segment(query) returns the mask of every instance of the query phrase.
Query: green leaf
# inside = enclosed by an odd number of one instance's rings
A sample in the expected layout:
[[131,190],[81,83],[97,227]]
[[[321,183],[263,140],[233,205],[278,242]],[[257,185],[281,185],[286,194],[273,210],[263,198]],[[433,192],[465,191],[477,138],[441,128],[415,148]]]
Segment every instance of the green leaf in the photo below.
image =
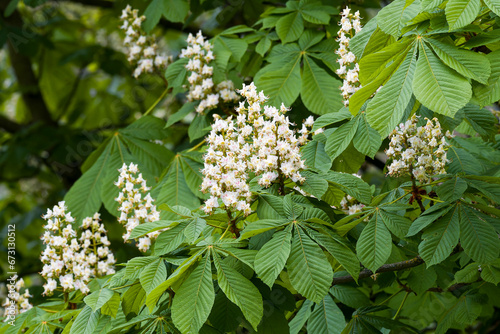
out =
[[300,66],[301,54],[299,54],[290,62],[284,63],[278,70],[273,64],[265,67],[258,72],[255,77],[255,83],[259,90],[263,90],[269,98],[268,103],[277,107],[279,107],[283,102],[286,106],[290,106],[298,97],[301,89]]
[[110,156],[111,145],[108,145],[101,155],[88,171],[80,177],[73,185],[65,196],[64,199],[68,207],[71,208],[72,215],[78,219],[82,219],[91,216],[98,211],[102,203],[101,196],[101,189],[104,182],[103,181]]
[[481,278],[486,281],[492,283],[496,285],[500,282],[500,260],[493,261],[495,262],[489,265],[483,265],[482,268],[481,274]]
[[189,10],[189,3],[185,0],[163,0],[164,5],[163,12],[164,17],[169,21],[174,22],[183,22],[188,14]]
[[[188,102],[183,105],[176,113],[170,116],[169,117],[167,123],[165,127],[167,128],[171,126],[173,124],[181,120],[190,113],[194,111],[195,111],[195,107],[197,103],[196,101],[192,102]],[[170,65],[168,68],[172,67]]]
[[157,238],[154,245],[154,255],[162,255],[171,252],[177,248],[183,243],[186,238],[185,232],[188,228],[190,224],[190,221],[185,221],[172,228],[161,233]]
[[327,293],[333,278],[333,271],[326,257],[319,246],[310,239],[300,227],[296,226],[294,236],[292,243],[291,252],[287,262],[287,269],[292,286],[302,295],[311,300],[316,302],[320,302],[324,298]]
[[490,64],[485,55],[475,52],[457,48],[456,46],[441,42],[435,39],[429,38],[424,40],[429,43],[437,55],[445,64],[464,76],[485,84],[487,83],[491,72]]
[[428,267],[441,262],[447,258],[451,253],[456,245],[457,245],[460,231],[459,222],[459,205],[455,205],[452,210],[447,213],[442,217],[432,224],[432,226],[425,231],[422,236],[422,241],[419,245],[419,253],[426,263]]
[[371,189],[369,185],[360,178],[354,175],[339,172],[329,171],[330,172],[321,175],[324,179],[328,181],[331,185],[338,188],[349,195],[355,198],[359,201],[368,205],[371,201]]
[[464,268],[455,273],[455,279],[457,283],[472,283],[478,280],[480,275],[479,268],[480,268],[477,263],[471,263]]
[[465,178],[466,182],[471,186],[475,188],[495,202],[500,203],[500,189],[499,178],[494,177],[480,176],[476,176],[470,175]]
[[263,304],[262,297],[258,289],[247,279],[234,269],[229,266],[225,261],[221,261],[218,254],[214,252],[213,253],[214,262],[217,269],[217,277],[220,288],[228,298],[230,300],[240,308],[244,316],[255,330],[260,322],[263,314]]
[[200,329],[207,319],[214,303],[215,297],[214,289],[212,279],[212,274],[210,256],[207,255],[184,282],[176,292],[172,306],[172,319],[177,328],[183,333],[198,333]]
[[161,296],[171,285],[182,277],[193,265],[197,263],[199,258],[205,251],[205,249],[202,249],[186,260],[169,276],[167,280],[162,283],[152,290],[147,296],[146,300],[146,304],[151,312],[155,307],[157,302]]
[[388,81],[368,104],[366,112],[366,117],[371,126],[380,133],[382,138],[387,137],[390,133],[401,121],[412,95],[412,84],[416,67],[416,47],[413,52],[409,52],[402,64]]
[[335,258],[354,279],[357,280],[360,270],[359,260],[350,248],[344,243],[340,242],[334,238],[330,235],[323,234],[309,228],[306,229],[306,230],[313,240],[323,247],[331,256]]
[[289,225],[284,231],[280,231],[275,233],[270,241],[267,242],[259,251],[255,259],[255,270],[259,278],[267,285],[271,288],[279,274],[283,269],[289,256],[291,247],[291,236],[292,238],[291,226]]
[[146,32],[150,32],[158,23],[162,15],[162,13],[164,9],[164,1],[160,0],[154,0],[149,3],[149,4],[144,13],[146,17],[146,21],[144,22],[143,27]]
[[271,46],[272,45],[272,41],[267,35],[261,39],[257,44],[255,48],[255,51],[263,57],[264,57],[267,52]]
[[168,132],[164,130],[165,124],[163,120],[149,115],[145,115],[140,118],[125,128],[118,130],[120,134],[127,137],[135,137],[136,139],[149,140],[154,140],[166,138],[168,136]]
[[347,148],[354,136],[358,128],[358,124],[359,118],[353,118],[353,119],[337,128],[328,138],[325,145],[325,150],[333,161],[336,158]]
[[92,313],[99,309],[114,295],[114,291],[106,288],[101,288],[101,289],[94,292],[84,298],[85,303],[92,309]]
[[468,104],[463,108],[465,121],[466,120],[472,127],[485,141],[489,139],[493,140],[494,136],[497,134],[497,130],[496,126],[498,123],[498,119],[494,116],[490,110],[471,104]]
[[170,227],[175,224],[177,224],[178,223],[174,221],[162,220],[158,220],[160,221],[149,222],[141,224],[135,227],[132,231],[129,239],[136,239],[146,235],[152,232],[156,231]]
[[468,255],[475,261],[481,263],[489,263],[498,258],[500,249],[500,241],[497,234],[492,226],[474,210],[462,205],[461,207],[460,222],[460,235],[461,245],[466,253]]
[[330,293],[342,303],[350,307],[355,308],[359,308],[370,304],[370,299],[359,289],[351,286],[345,285],[335,285],[330,289]]
[[315,131],[326,126],[348,119],[352,118],[352,116],[348,108],[344,107],[342,107],[339,111],[326,114],[321,116],[315,120],[312,131]]
[[143,268],[139,277],[140,278],[140,282],[146,292],[149,293],[166,279],[167,273],[165,265],[163,259],[160,258]]
[[[165,78],[167,81],[169,87],[176,88],[181,88],[185,81],[187,74],[187,70],[185,66],[188,64],[189,58],[179,58],[174,62],[167,67],[165,74]],[[187,102],[181,108],[178,112],[173,115],[169,117],[166,127],[168,127],[172,124],[182,119],[188,113],[187,110],[194,111],[194,107],[198,102]]]
[[357,254],[359,259],[364,266],[374,272],[387,261],[390,255],[392,241],[390,233],[379,214],[374,214],[370,221],[362,231],[356,245]]
[[447,201],[454,201],[460,199],[465,191],[467,190],[468,186],[466,181],[458,177],[455,177],[445,182],[436,189],[436,191],[440,199]]
[[446,18],[448,22],[450,31],[458,29],[464,27],[474,21],[480,10],[481,4],[479,0],[449,0],[445,8]]
[[316,304],[314,310],[311,314],[307,323],[307,329],[309,333],[325,333],[334,334],[341,333],[345,326],[345,320],[344,316],[342,312],[336,304],[331,296],[327,294],[320,303]]
[[412,223],[409,219],[403,216],[393,213],[382,210],[380,210],[379,213],[385,224],[388,229],[396,236],[401,239],[405,238]]
[[144,305],[146,294],[145,290],[142,287],[142,285],[137,283],[129,288],[122,296],[122,309],[124,314],[127,315],[130,313],[135,313],[133,314],[138,315],[141,309]]
[[[330,15],[326,9],[329,8],[333,9],[333,7],[325,6],[320,6],[317,4],[309,4],[302,7],[301,12],[303,19],[309,22],[314,24],[318,24],[327,25],[330,20]],[[337,12],[336,8],[334,12]]]
[[414,2],[407,6],[407,0],[396,0],[380,10],[377,16],[377,23],[382,31],[395,37],[399,37],[401,30],[406,24],[410,20],[414,17],[419,13],[419,2]]
[[98,310],[93,312],[90,306],[85,306],[76,318],[73,324],[69,333],[72,334],[92,334],[97,326],[98,321],[100,313]]
[[369,125],[366,118],[365,113],[362,113],[360,119],[358,123],[358,128],[354,137],[353,142],[355,148],[361,153],[373,158],[378,151],[382,143],[382,139],[379,133]]
[[498,0],[484,0],[484,2],[488,7],[491,11],[493,11],[496,15],[500,16],[500,1]]
[[[474,93],[482,105],[487,105],[494,102],[500,100],[500,50],[498,50],[488,54],[486,56],[490,63],[491,69],[491,74],[486,85],[478,84],[474,86]],[[499,40],[500,38],[500,32],[499,34]]]
[[284,225],[289,223],[289,221],[283,219],[279,220],[275,219],[262,219],[257,221],[249,223],[240,234],[240,239],[243,240],[270,230]]
[[341,82],[330,75],[316,64],[311,58],[306,55],[304,57],[304,66],[302,70],[301,98],[307,108],[312,112],[319,115],[322,115],[339,110],[342,106],[342,100],[337,87],[341,86]]
[[305,160],[306,165],[310,167],[310,168],[314,168],[324,172],[328,171],[330,169],[332,162],[328,155],[325,151],[325,144],[319,141],[313,140],[303,147],[301,151],[302,159]]
[[299,310],[293,318],[289,323],[290,334],[298,334],[305,324],[310,317],[310,316],[312,312],[312,306],[314,305],[312,301],[306,299]]
[[120,305],[120,294],[116,292],[115,291],[113,295],[101,308],[101,313],[105,315],[108,315],[114,318],[116,318],[117,313]]
[[435,112],[451,117],[453,117],[457,111],[468,103],[472,94],[469,82],[463,77],[443,64],[422,41],[420,41],[419,56],[417,63],[413,85],[413,91],[417,99],[425,106]]
[[418,295],[425,293],[428,289],[434,286],[437,278],[437,275],[434,268],[424,268],[426,267],[421,265],[414,268],[412,268],[410,274],[408,275],[407,282],[410,288]]
[[281,197],[263,194],[258,197],[257,213],[260,219],[269,219],[273,218],[278,219],[286,217],[283,207],[283,201]]
[[186,181],[186,177],[182,168],[182,157],[178,153],[171,162],[168,172],[159,186],[160,190],[157,200],[159,204],[165,203],[170,206],[181,205],[193,209],[198,208],[200,204],[199,200],[191,190]]
[[318,198],[322,197],[328,189],[328,183],[317,174],[310,171],[300,172],[305,179],[303,183],[299,185],[300,188]]
[[449,149],[447,153],[447,159],[451,161],[448,166],[448,173],[453,174],[463,173],[470,174],[481,174],[484,169],[482,165],[472,154],[467,151],[463,149],[452,146]]
[[276,31],[283,44],[297,40],[300,36],[304,30],[304,25],[302,17],[300,13],[297,11],[288,14],[280,18],[277,22],[276,27]]

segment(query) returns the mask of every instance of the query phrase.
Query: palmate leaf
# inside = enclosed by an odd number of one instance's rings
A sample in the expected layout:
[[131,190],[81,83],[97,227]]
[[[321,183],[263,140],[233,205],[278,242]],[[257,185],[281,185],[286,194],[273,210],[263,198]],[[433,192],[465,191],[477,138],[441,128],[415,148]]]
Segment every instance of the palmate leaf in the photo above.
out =
[[217,269],[217,277],[219,286],[224,293],[228,298],[230,300],[240,308],[243,314],[256,331],[258,325],[261,320],[263,313],[263,306],[262,297],[258,289],[251,282],[238,272],[232,268],[224,261],[222,261],[217,253],[214,251],[212,252],[215,265]]
[[267,285],[271,288],[279,274],[283,269],[289,256],[291,248],[292,229],[290,224],[282,231],[277,232],[273,235],[272,239],[265,244],[259,251],[255,259],[255,270],[259,278]]
[[332,171],[327,172],[319,175],[327,181],[328,181],[330,185],[335,187],[350,195],[358,200],[363,203],[369,204],[371,200],[371,190],[369,185],[360,178],[356,176],[350,174]]
[[312,306],[315,304],[310,300],[306,299],[299,310],[293,318],[289,323],[290,334],[298,334],[305,324],[309,318],[312,312]]
[[359,259],[364,266],[374,272],[387,261],[391,252],[391,247],[389,247],[392,243],[391,235],[384,223],[382,217],[378,214],[375,213],[361,233],[356,245],[357,254]]
[[474,21],[480,10],[481,6],[480,0],[449,0],[445,8],[446,18],[448,22],[450,31],[458,29],[463,27],[469,24]]
[[388,81],[368,104],[366,112],[366,118],[372,127],[379,132],[381,137],[385,138],[401,121],[412,95],[412,84],[416,67],[416,47],[413,51],[409,52],[402,64]]
[[468,103],[472,94],[471,87],[468,81],[462,76],[442,63],[424,43],[420,40],[419,51],[419,57],[416,68],[415,75],[413,82],[413,91],[417,99],[425,106],[435,112],[451,117],[453,117],[457,111]]
[[244,240],[254,236],[279,227],[290,223],[289,219],[260,219],[260,220],[253,222],[246,226],[244,230],[240,234],[240,239]]
[[309,333],[316,333],[335,334],[339,333],[344,329],[345,325],[345,320],[344,316],[342,312],[336,304],[330,294],[327,294],[320,303],[315,304],[314,310],[312,312],[307,323],[307,329]]
[[460,223],[460,236],[461,244],[467,254],[475,261],[481,263],[489,263],[498,258],[500,249],[500,241],[493,227],[482,217],[474,210],[463,205],[461,206]]
[[439,263],[446,259],[451,253],[458,242],[460,230],[459,223],[459,205],[456,205],[442,217],[432,224],[432,226],[425,231],[422,236],[422,241],[419,245],[419,253],[426,263],[428,267]]
[[294,236],[292,243],[291,252],[286,265],[290,280],[292,285],[300,294],[313,301],[320,302],[327,293],[333,277],[333,271],[326,257],[320,247],[308,237],[302,228],[296,225]]
[[436,191],[440,199],[448,201],[454,201],[461,198],[461,197],[468,187],[467,182],[461,178],[455,177],[445,182],[438,187]]
[[315,63],[315,61],[306,55],[304,57],[304,66],[302,70],[301,98],[307,108],[312,112],[316,114],[321,115],[337,111],[342,107],[342,100],[337,88],[337,87],[341,86],[341,82],[333,77]]
[[447,65],[466,77],[471,78],[481,83],[486,84],[491,72],[490,64],[485,55],[479,53],[458,48],[454,45],[441,42],[435,39],[429,38],[423,39],[430,44],[432,48],[441,60]]
[[207,255],[184,282],[176,292],[172,305],[172,319],[177,328],[183,333],[198,333],[200,329],[207,319],[210,313],[215,300],[215,296],[212,278],[212,274],[210,256]]

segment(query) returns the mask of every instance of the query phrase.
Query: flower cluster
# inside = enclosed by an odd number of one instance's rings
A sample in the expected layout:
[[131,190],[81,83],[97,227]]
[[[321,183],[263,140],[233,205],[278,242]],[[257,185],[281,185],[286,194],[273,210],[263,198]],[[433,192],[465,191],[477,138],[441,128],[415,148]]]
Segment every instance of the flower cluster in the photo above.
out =
[[126,5],[128,6],[123,10],[120,18],[123,23],[120,28],[125,31],[126,35],[124,42],[124,44],[127,48],[128,61],[135,66],[134,76],[136,78],[145,72],[152,73],[155,69],[160,70],[165,69],[168,64],[172,61],[172,58],[158,53],[158,47],[153,37],[147,36],[141,27],[142,22],[146,19],[145,16],[138,16],[138,9],[132,9],[130,5]]
[[[120,174],[118,180],[115,184],[121,190],[118,196],[115,200],[121,205],[118,210],[122,213],[119,218],[119,222],[125,225],[126,231],[123,235],[125,243],[129,240],[132,230],[137,226],[142,223],[158,221],[160,219],[160,215],[153,203],[154,200],[149,193],[150,189],[146,183],[136,164],[131,163],[128,167],[125,163],[119,170]],[[139,238],[137,246],[142,252],[146,252],[150,248],[152,240],[156,239],[163,230],[152,232],[143,237]]]
[[449,146],[445,139],[453,136],[448,130],[444,135],[439,122],[436,118],[430,120],[426,118],[427,122],[425,126],[417,127],[418,116],[414,115],[406,123],[402,123],[389,135],[390,141],[389,147],[386,151],[387,157],[393,161],[388,167],[389,174],[393,176],[398,176],[412,173],[415,178],[421,182],[428,182],[433,175],[445,173],[445,165],[447,161],[446,155],[446,151]]
[[47,245],[42,253],[41,260],[44,265],[41,274],[48,281],[44,286],[44,295],[50,295],[58,288],[58,281],[64,292],[79,290],[85,294],[89,292],[87,284],[91,278],[114,273],[113,265],[115,262],[113,254],[109,251],[105,228],[99,222],[99,214],[95,214],[93,218],[85,218],[82,227],[86,228],[92,226],[92,232],[84,231],[79,240],[76,233],[71,224],[75,221],[70,212],[66,212],[67,208],[64,201],[55,205],[52,210],[48,209],[43,218],[48,222],[44,227],[45,231],[42,237],[43,243]]
[[243,85],[243,89],[238,91],[246,100],[236,108],[237,113],[236,120],[231,116],[224,120],[217,115],[211,131],[206,140],[209,146],[204,157],[204,167],[202,171],[204,179],[200,189],[204,192],[209,192],[211,196],[205,203],[204,212],[209,213],[220,204],[219,199],[227,210],[235,209],[247,215],[251,212],[250,206],[251,194],[248,183],[249,172],[261,176],[258,182],[262,187],[269,187],[275,180],[283,183],[285,178],[290,178],[295,184],[305,181],[300,172],[305,166],[298,149],[307,142],[314,119],[310,116],[303,124],[302,129],[298,131],[298,136],[290,127],[291,123],[285,114],[287,109],[283,104],[280,109],[263,105],[267,98],[263,92],[258,93],[255,86],[252,82],[249,86]]
[[27,311],[34,306],[29,302],[29,298],[34,296],[29,294],[29,290],[25,288],[24,293],[21,294],[21,289],[25,287],[24,280],[15,275],[8,279],[10,284],[7,284],[8,294],[6,299],[2,306],[5,307],[5,311],[4,315],[6,316],[5,321],[7,322],[13,320],[19,314]]
[[346,7],[342,12],[342,17],[339,23],[341,27],[338,33],[338,38],[337,40],[340,44],[339,49],[335,51],[339,58],[338,60],[339,68],[336,72],[343,81],[343,85],[341,89],[345,107],[349,105],[349,97],[361,88],[358,78],[359,66],[356,62],[356,57],[349,49],[349,43],[351,38],[363,28],[361,28],[359,12],[357,10],[355,14],[350,14],[350,8]]
[[200,103],[195,110],[199,113],[215,108],[219,104],[219,100],[226,102],[237,102],[239,99],[234,90],[234,83],[230,80],[224,81],[215,86],[212,78],[213,72],[213,67],[208,65],[215,58],[212,50],[213,46],[199,31],[195,37],[190,33],[187,39],[188,47],[182,50],[179,58],[190,58],[185,68],[191,72],[188,78],[189,86],[188,101],[195,101],[200,100]]
[[[113,253],[109,250],[110,243],[107,237],[107,232],[104,226],[100,221],[100,214],[96,213],[92,218],[90,217],[85,218],[82,223],[82,232],[79,239],[82,249],[79,255],[86,257],[88,263],[92,266],[91,269],[92,275],[98,277],[116,273],[113,266],[116,261]],[[82,270],[82,268],[75,267],[74,272],[78,275],[78,270]]]

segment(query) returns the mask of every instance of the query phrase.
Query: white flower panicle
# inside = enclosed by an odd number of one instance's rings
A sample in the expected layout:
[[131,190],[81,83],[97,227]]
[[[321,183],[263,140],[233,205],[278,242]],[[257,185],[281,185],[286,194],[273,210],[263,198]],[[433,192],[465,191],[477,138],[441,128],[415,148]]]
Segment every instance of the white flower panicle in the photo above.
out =
[[449,146],[445,139],[453,137],[449,130],[444,135],[439,122],[436,117],[431,120],[424,118],[428,121],[425,126],[417,127],[418,116],[414,115],[410,119],[405,122],[400,124],[389,136],[390,142],[389,147],[386,151],[387,157],[393,161],[388,167],[389,176],[399,176],[412,173],[419,182],[424,183],[430,180],[434,175],[446,173],[445,169],[445,165],[448,161],[446,152]]
[[127,34],[123,44],[127,47],[128,62],[136,66],[133,76],[137,78],[143,73],[153,73],[155,69],[158,70],[162,70],[166,68],[168,64],[172,62],[172,57],[163,55],[158,52],[158,47],[153,36],[147,36],[140,26],[146,18],[145,16],[138,16],[138,9],[132,9],[130,5],[129,4],[122,12],[120,19],[123,23],[120,28]]
[[[44,287],[44,295],[51,295],[60,284],[64,292],[79,290],[85,294],[89,292],[87,284],[92,278],[114,273],[113,265],[115,262],[113,254],[108,249],[109,244],[104,227],[99,222],[99,213],[95,214],[93,218],[84,218],[82,228],[88,225],[94,227],[89,235],[86,230],[78,240],[77,233],[72,226],[74,220],[70,212],[66,212],[67,208],[64,201],[55,205],[52,210],[48,209],[43,218],[48,222],[44,227],[45,231],[42,237],[43,243],[47,245],[42,253],[41,260],[44,265],[41,274],[47,281]],[[96,253],[101,249],[106,249],[107,253],[103,257]]]
[[[115,273],[114,267],[113,266],[116,262],[114,255],[109,249],[110,243],[107,237],[107,232],[104,226],[100,221],[100,213],[95,213],[93,217],[88,217],[83,220],[81,228],[83,229],[79,240],[82,247],[82,251],[79,255],[87,257],[87,261],[91,266],[92,273],[97,277],[105,276]],[[74,272],[84,269],[82,268],[74,268]]]
[[190,33],[187,39],[188,47],[181,51],[180,58],[189,58],[188,64],[184,67],[191,72],[188,78],[189,86],[188,101],[200,101],[200,103],[195,110],[199,113],[215,108],[221,99],[224,102],[237,102],[239,98],[234,89],[234,83],[230,80],[224,81],[216,85],[213,81],[212,77],[213,73],[213,67],[209,65],[215,58],[212,50],[213,46],[199,31],[195,37]]
[[[120,204],[119,210],[121,213],[118,221],[125,225],[126,231],[123,235],[125,243],[129,240],[132,230],[137,226],[142,223],[158,221],[160,218],[160,214],[155,205],[153,204],[154,200],[149,193],[150,189],[146,184],[146,182],[139,170],[136,164],[131,163],[128,167],[125,163],[119,170],[120,174],[118,180],[115,184],[121,190],[118,196],[115,200]],[[158,230],[138,239],[137,247],[144,253],[151,247],[152,240],[156,239],[163,230]]]
[[344,80],[341,89],[345,107],[349,105],[349,99],[355,92],[361,88],[358,78],[359,66],[356,62],[356,57],[349,49],[349,43],[351,38],[363,28],[361,28],[359,11],[356,11],[354,15],[350,13],[350,8],[346,7],[342,12],[342,17],[339,23],[341,27],[338,33],[338,38],[337,40],[340,44],[339,49],[335,51],[339,58],[337,61],[339,64],[339,68],[336,72],[338,76]]
[[22,294],[20,289],[25,288],[25,283],[22,277],[18,279],[18,275],[15,275],[8,279],[10,284],[7,284],[7,288],[8,292],[7,297],[2,305],[5,309],[4,315],[6,316],[5,321],[9,321],[13,320],[18,315],[27,311],[34,306],[29,302],[29,298],[34,296],[29,294],[29,289],[26,288]]
[[290,127],[291,123],[286,115],[287,108],[282,104],[280,109],[270,106],[265,106],[264,103],[267,99],[263,92],[257,93],[256,86],[252,83],[238,91],[246,100],[236,108],[237,114],[235,119],[231,116],[224,120],[215,114],[215,122],[212,126],[212,130],[206,139],[209,146],[204,157],[203,181],[201,187],[202,192],[209,192],[211,196],[205,203],[204,212],[210,213],[221,204],[224,209],[243,211],[245,215],[251,214],[250,203],[252,196],[249,188],[248,181],[249,173],[262,176],[258,182],[261,186],[268,187],[277,180],[284,182],[284,178],[289,178],[296,183],[302,183],[304,179],[300,173],[305,167],[299,151],[300,147],[307,142],[314,119],[310,116],[303,124],[302,129],[298,131],[298,136]]

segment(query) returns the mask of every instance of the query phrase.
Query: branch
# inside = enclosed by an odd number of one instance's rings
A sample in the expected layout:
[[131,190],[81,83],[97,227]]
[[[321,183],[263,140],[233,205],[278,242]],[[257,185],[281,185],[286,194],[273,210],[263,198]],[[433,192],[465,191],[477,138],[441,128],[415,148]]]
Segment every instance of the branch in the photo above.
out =
[[[30,36],[21,36],[27,30],[23,30],[24,23],[20,14],[16,9],[12,14],[4,19],[4,25],[15,29],[7,34],[8,42],[8,48],[10,61],[21,90],[22,97],[25,104],[30,112],[33,121],[40,121],[55,126],[56,122],[52,118],[46,104],[40,91],[38,80],[33,70],[31,60],[26,56],[20,53],[17,46],[26,42],[28,38],[34,38]],[[2,14],[8,5],[8,1],[2,1],[0,5],[0,10]],[[18,34],[14,33],[15,30],[22,32]]]
[[[387,264],[382,265],[376,272],[376,274],[387,272],[397,271],[415,267],[424,263],[424,261],[419,255],[411,259],[399,262]],[[347,276],[334,277],[332,284],[333,285],[352,282],[356,280],[350,275],[345,275]],[[374,275],[372,271],[368,269],[365,269],[360,272],[358,279],[366,278]],[[450,254],[451,256],[463,250],[463,249],[459,243]]]
[[[395,263],[387,264],[381,266],[376,272],[376,274],[386,272],[397,271],[415,267],[424,263],[424,260],[419,256],[408,260]],[[333,279],[332,286],[338,284],[353,282],[356,280],[350,275],[345,275],[347,276],[336,277]],[[370,277],[375,274],[369,269],[365,269],[360,272],[358,279],[362,279],[365,278]]]
[[12,121],[4,116],[0,115],[0,128],[10,133],[14,133],[20,130],[22,127],[21,125],[13,121]]

